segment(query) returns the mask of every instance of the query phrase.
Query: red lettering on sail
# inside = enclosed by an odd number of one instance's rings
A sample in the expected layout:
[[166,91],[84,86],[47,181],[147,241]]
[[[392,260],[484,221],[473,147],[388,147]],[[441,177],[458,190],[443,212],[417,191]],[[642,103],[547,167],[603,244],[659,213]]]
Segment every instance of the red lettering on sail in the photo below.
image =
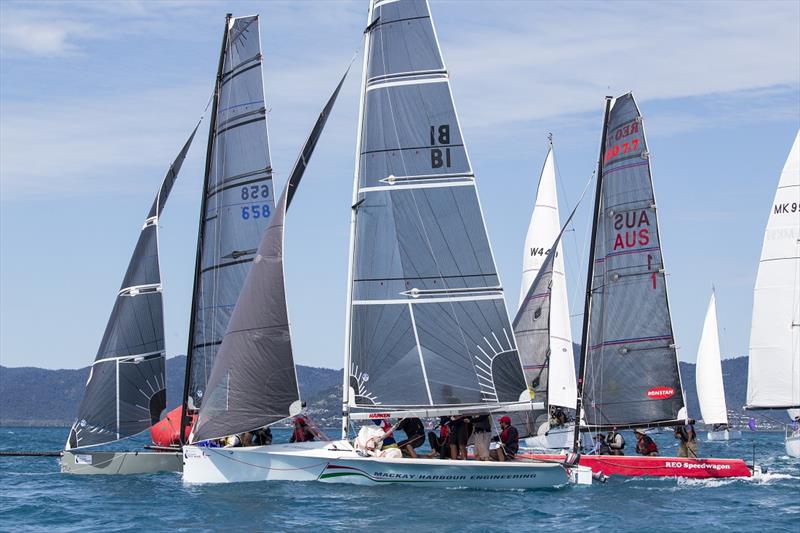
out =
[[[651,241],[649,233],[650,220],[646,210],[635,210],[623,213],[618,213],[613,215],[613,228],[618,231],[614,239],[613,251],[630,249],[639,246],[647,246]],[[627,231],[619,231],[624,229]]]
[[653,399],[667,399],[671,397],[675,394],[675,390],[671,387],[661,386],[659,387],[654,387],[648,390],[646,394],[648,398]]

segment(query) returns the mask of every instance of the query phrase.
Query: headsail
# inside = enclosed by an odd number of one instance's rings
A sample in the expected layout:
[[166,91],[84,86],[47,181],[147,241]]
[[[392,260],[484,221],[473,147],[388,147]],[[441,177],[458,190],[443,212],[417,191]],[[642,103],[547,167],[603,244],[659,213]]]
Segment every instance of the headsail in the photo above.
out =
[[[563,245],[559,238],[552,267],[552,312],[548,318],[550,340],[548,344],[553,350],[547,361],[548,368],[544,370],[537,388],[535,399],[554,405],[571,408],[575,408],[576,389],[575,372],[569,309],[564,266]],[[535,205],[526,237],[519,311],[522,312],[528,292],[543,264],[552,253],[552,246],[560,232],[561,225],[559,216],[554,156],[551,143],[540,177]],[[526,357],[520,345],[520,354],[525,365]],[[517,335],[517,343],[521,339]],[[526,380],[530,387],[530,379]]]
[[716,309],[715,295],[713,291],[706,315],[697,355],[696,372],[696,386],[703,422],[707,424],[727,424],[728,420],[723,381]]
[[294,365],[285,289],[283,259],[284,219],[290,200],[296,192],[346,76],[346,71],[317,120],[296,162],[273,217],[264,235],[244,284],[219,350],[207,386],[208,392],[199,413],[192,440],[197,441],[239,433],[268,425],[290,416],[292,405],[299,402],[299,392]]
[[590,280],[590,307],[588,315],[588,336],[583,344],[582,404],[588,428],[648,426],[674,424],[686,417],[676,349],[667,297],[666,280],[647,147],[641,115],[631,93],[618,97],[610,112],[599,175],[599,199],[595,216],[596,231]]
[[[562,342],[552,334],[553,312],[555,308],[555,288],[557,277],[556,265],[559,257],[554,253],[547,253],[542,263],[537,269],[536,277],[531,283],[513,322],[514,334],[523,368],[527,386],[533,400],[553,404],[552,400],[548,401],[548,383],[553,383],[552,375],[553,361],[556,357],[563,357],[563,353],[553,353],[562,350]],[[556,235],[555,240],[548,245],[549,250],[560,250],[561,239],[575,212],[577,205],[568,218],[564,226]],[[547,411],[539,413],[541,421],[536,423],[536,427],[530,429],[531,434],[537,434],[539,426],[549,419]],[[574,408],[574,404],[565,406]]]
[[158,220],[197,130],[196,126],[168,171],[146,218],[113,308],[94,362],[91,367],[83,398],[66,444],[67,449],[103,444],[135,435],[147,429],[157,421],[166,404],[164,325],[158,250]]
[[516,347],[475,187],[475,180],[465,147],[427,2],[423,0],[372,1],[367,29],[355,177],[345,367],[350,377],[344,392],[345,410],[395,410],[413,407],[496,405],[529,400]]
[[226,23],[212,110],[198,238],[198,250],[191,312],[184,407],[200,408],[216,355],[243,284],[274,209],[272,175],[268,142],[258,16],[232,18],[229,14]]
[[749,352],[748,375],[747,408],[760,409],[783,409],[800,407],[800,132],[798,132],[782,172],[766,228],[755,287]]

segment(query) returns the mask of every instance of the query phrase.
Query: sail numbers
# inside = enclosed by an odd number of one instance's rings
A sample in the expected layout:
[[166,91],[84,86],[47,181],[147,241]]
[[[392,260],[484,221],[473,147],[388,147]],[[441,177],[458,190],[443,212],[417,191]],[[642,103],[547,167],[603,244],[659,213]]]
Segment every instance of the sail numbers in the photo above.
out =
[[800,203],[794,202],[790,203],[786,203],[778,204],[774,205],[773,212],[775,214],[782,214],[795,213],[800,211]]
[[604,158],[605,163],[618,156],[636,152],[639,147],[639,138],[624,140],[629,136],[639,133],[639,124],[636,120],[619,128],[609,137],[614,137],[609,139],[609,144],[616,142],[607,149]]
[[[450,124],[444,124],[437,126],[430,126],[430,142],[431,146],[442,145],[450,145]],[[431,168],[436,169],[451,166],[451,154],[449,146],[444,148],[432,148],[430,153],[431,155]]]
[[[270,205],[267,203],[256,203],[248,205],[241,206],[241,217],[245,220],[251,219],[266,218],[270,217]],[[254,185],[246,186],[241,188],[241,199],[247,201],[256,201],[269,198],[269,187],[266,183],[262,185]]]

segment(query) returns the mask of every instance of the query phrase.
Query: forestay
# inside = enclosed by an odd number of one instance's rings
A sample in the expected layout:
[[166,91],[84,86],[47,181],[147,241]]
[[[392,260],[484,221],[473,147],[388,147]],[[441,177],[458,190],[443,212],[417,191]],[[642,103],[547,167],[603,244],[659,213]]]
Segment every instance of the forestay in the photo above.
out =
[[728,420],[721,364],[721,357],[718,330],[715,295],[713,291],[705,319],[697,355],[696,374],[696,386],[702,419],[705,424],[727,424]]
[[780,409],[800,407],[800,131],[798,133],[782,172],[766,228],[755,287],[750,342],[748,377],[747,407],[755,409],[775,408]]
[[594,261],[591,279],[591,302],[584,376],[583,405],[587,427],[659,425],[677,421],[686,415],[668,301],[659,230],[646,141],[640,113],[631,93],[617,98],[610,113],[601,170],[600,210],[596,213],[597,232],[594,244]]
[[[542,368],[539,384],[535,389],[535,400],[574,409],[576,398],[576,389],[574,359],[565,273],[564,267],[563,244],[559,239],[552,267],[552,311],[549,317],[549,346],[553,349],[546,361],[539,359],[537,364],[547,364],[546,368]],[[522,312],[528,292],[541,267],[553,250],[551,246],[559,235],[561,226],[558,207],[554,154],[551,144],[542,170],[539,182],[534,209],[526,237],[519,311]],[[527,358],[520,345],[520,354],[524,365]],[[526,369],[526,377],[529,388],[531,383]],[[521,338],[517,335],[518,344]]]
[[294,365],[285,289],[283,260],[284,218],[291,199],[295,194],[347,74],[346,71],[317,120],[295,164],[286,187],[258,249],[220,347],[208,384],[208,394],[200,410],[192,439],[197,441],[239,433],[268,425],[290,416],[293,404],[299,410],[299,392]]
[[272,175],[268,142],[258,15],[228,19],[222,50],[210,130],[200,227],[198,234],[199,261],[196,276],[191,315],[189,373],[187,383],[188,407],[198,408],[202,405],[203,397],[216,355],[244,281],[274,209]]
[[91,367],[77,417],[70,430],[66,450],[102,444],[132,436],[147,429],[157,421],[166,404],[164,325],[158,245],[158,221],[196,132],[196,126],[167,173],[146,218],[116,299],[94,362]]
[[354,197],[349,319],[345,367],[349,372],[349,387],[344,390],[345,409],[398,409],[429,406],[485,406],[529,400],[477,194],[474,178],[451,95],[448,74],[442,59],[427,3],[423,0],[373,1],[367,31]]

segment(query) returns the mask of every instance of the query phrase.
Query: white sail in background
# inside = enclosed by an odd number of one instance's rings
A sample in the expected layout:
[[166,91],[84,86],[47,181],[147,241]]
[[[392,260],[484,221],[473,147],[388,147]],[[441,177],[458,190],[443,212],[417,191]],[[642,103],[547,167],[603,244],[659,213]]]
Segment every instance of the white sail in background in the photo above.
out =
[[[552,282],[552,309],[550,317],[551,352],[548,373],[548,404],[574,408],[576,400],[576,384],[572,340],[566,282],[564,273],[563,244],[560,240],[556,250]],[[525,243],[520,301],[521,307],[530,287],[561,230],[556,184],[555,166],[552,145],[548,152],[540,178],[535,205]]]
[[706,315],[697,355],[696,378],[696,385],[702,418],[705,424],[727,424],[728,420],[723,381],[716,309],[715,295],[713,291]]
[[750,343],[748,379],[747,406],[751,408],[778,408],[783,409],[800,407],[800,132],[798,132],[780,178],[765,233],[755,288]]

